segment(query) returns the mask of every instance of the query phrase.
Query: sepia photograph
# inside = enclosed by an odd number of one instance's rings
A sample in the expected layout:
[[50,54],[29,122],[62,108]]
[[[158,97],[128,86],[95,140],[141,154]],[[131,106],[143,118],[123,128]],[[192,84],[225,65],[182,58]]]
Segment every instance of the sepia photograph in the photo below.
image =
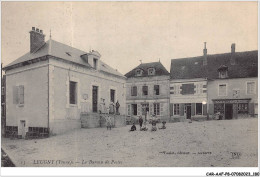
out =
[[[258,154],[258,1],[186,2],[161,2],[120,1],[108,2],[82,2],[2,1],[1,6],[1,169],[18,169],[10,167],[172,167],[217,167],[259,167]],[[259,176],[259,171],[249,172],[245,170],[241,174],[234,168],[232,176]],[[216,176],[213,171],[208,170],[205,176]],[[232,175],[222,172],[222,176]]]

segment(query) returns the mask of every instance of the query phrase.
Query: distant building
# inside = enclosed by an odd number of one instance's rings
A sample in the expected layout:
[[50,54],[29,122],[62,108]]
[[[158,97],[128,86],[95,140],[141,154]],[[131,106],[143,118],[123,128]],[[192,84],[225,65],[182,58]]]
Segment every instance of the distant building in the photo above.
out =
[[57,134],[81,127],[81,117],[82,113],[86,113],[94,118],[99,119],[98,113],[101,100],[108,106],[112,102],[116,103],[119,100],[120,106],[119,111],[121,115],[125,115],[125,96],[124,89],[126,81],[126,77],[117,71],[101,61],[99,52],[93,50],[89,52],[82,51],[64,44],[58,42],[51,39],[45,42],[45,36],[42,31],[33,27],[30,33],[30,51],[5,67],[6,75],[6,125],[7,131],[16,130],[19,137],[25,137],[26,132],[37,132],[43,134]]
[[165,68],[160,62],[155,62],[151,63],[143,63],[138,66],[126,74],[125,75],[127,78],[126,89],[126,93],[127,115],[137,117],[142,115],[144,118],[147,112],[151,115],[155,115],[160,118],[168,121],[169,117],[169,72]]
[[171,59],[170,98],[170,103],[171,117],[178,119],[203,118],[213,115],[218,112],[222,114],[224,119],[230,119],[248,116],[253,116],[258,113],[257,109],[258,101],[257,87],[258,81],[257,77],[258,63],[258,51],[235,52],[235,44],[232,44],[231,49],[231,53],[227,53],[210,55],[207,54],[206,43],[203,52],[203,56],[178,59]]

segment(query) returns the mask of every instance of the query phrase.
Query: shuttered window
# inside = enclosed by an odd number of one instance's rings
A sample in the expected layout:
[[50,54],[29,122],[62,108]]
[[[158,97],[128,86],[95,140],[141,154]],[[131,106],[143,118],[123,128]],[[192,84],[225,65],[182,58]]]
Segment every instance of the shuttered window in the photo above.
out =
[[70,92],[70,104],[77,104],[77,90],[76,92],[77,83],[72,81],[70,81],[70,88],[69,86]]
[[255,89],[256,91],[255,86],[256,88],[255,82],[247,82],[247,94],[255,94]]
[[22,85],[18,85],[20,86],[13,86],[13,104],[17,104],[22,105],[24,104],[24,86]]
[[13,104],[18,104],[19,100],[18,95],[18,87],[17,86],[13,86]]
[[148,86],[144,86],[142,87],[143,93],[143,95],[148,95]]
[[154,85],[154,91],[155,95],[159,95],[160,93],[160,89],[159,85]]
[[19,87],[19,104],[24,104],[24,87],[25,86],[21,85]]
[[227,94],[227,88],[226,84],[220,84],[219,87],[219,94],[218,92],[219,96],[226,96]]
[[131,87],[131,96],[137,96],[137,88],[138,87],[135,86]]

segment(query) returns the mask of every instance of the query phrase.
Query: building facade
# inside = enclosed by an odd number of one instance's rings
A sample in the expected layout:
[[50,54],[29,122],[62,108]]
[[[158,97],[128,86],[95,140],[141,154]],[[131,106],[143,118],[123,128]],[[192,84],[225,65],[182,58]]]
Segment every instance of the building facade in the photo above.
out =
[[2,78],[1,83],[1,135],[4,135],[5,131],[6,119],[6,77],[4,74],[3,76],[1,71],[1,80]]
[[55,41],[51,39],[45,42],[45,37],[42,31],[33,27],[30,33],[30,52],[4,67],[6,74],[6,99],[6,125],[7,129],[17,129],[17,134],[21,137],[25,137],[26,132],[36,131],[40,133],[55,134],[59,134],[77,128],[81,128],[81,116],[83,113],[98,119],[98,114],[100,110],[100,106],[101,100],[107,106],[118,101],[120,105],[119,111],[121,115],[125,115],[125,89],[126,78],[116,70],[101,61],[101,55],[96,51],[85,52]]
[[257,109],[258,101],[257,85],[258,83],[257,74],[258,56],[257,51],[235,52],[235,44],[231,44],[231,52],[227,53],[211,55],[207,55],[206,43],[203,52],[203,56],[193,57],[189,58],[175,59],[171,60],[170,83],[170,112],[171,118],[183,120],[193,118],[206,118],[215,116],[216,113],[220,113],[224,119],[231,119],[241,117],[253,116],[258,113]]
[[146,117],[147,111],[149,115],[155,115],[161,119],[168,121],[169,117],[169,72],[165,68],[160,62],[154,62],[152,63],[145,63],[141,64],[126,74],[127,79],[126,88],[126,99],[127,115],[130,117],[134,117],[136,118],[140,116]]

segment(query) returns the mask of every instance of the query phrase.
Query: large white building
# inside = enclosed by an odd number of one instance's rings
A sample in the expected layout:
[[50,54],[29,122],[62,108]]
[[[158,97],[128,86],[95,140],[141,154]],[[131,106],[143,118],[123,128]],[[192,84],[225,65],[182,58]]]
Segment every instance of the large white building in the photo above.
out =
[[94,119],[98,119],[99,106],[100,100],[104,101],[107,106],[112,102],[116,103],[117,101],[121,104],[119,111],[121,115],[125,115],[125,88],[126,78],[116,70],[107,65],[100,59],[101,55],[96,51],[93,50],[89,52],[82,51],[58,42],[51,39],[45,42],[45,36],[42,31],[33,27],[30,33],[30,51],[3,68],[6,74],[6,131],[9,133],[16,133],[21,137],[25,137],[26,132],[36,132],[44,134],[58,134],[72,129],[81,127],[81,117],[82,113],[86,114]]

